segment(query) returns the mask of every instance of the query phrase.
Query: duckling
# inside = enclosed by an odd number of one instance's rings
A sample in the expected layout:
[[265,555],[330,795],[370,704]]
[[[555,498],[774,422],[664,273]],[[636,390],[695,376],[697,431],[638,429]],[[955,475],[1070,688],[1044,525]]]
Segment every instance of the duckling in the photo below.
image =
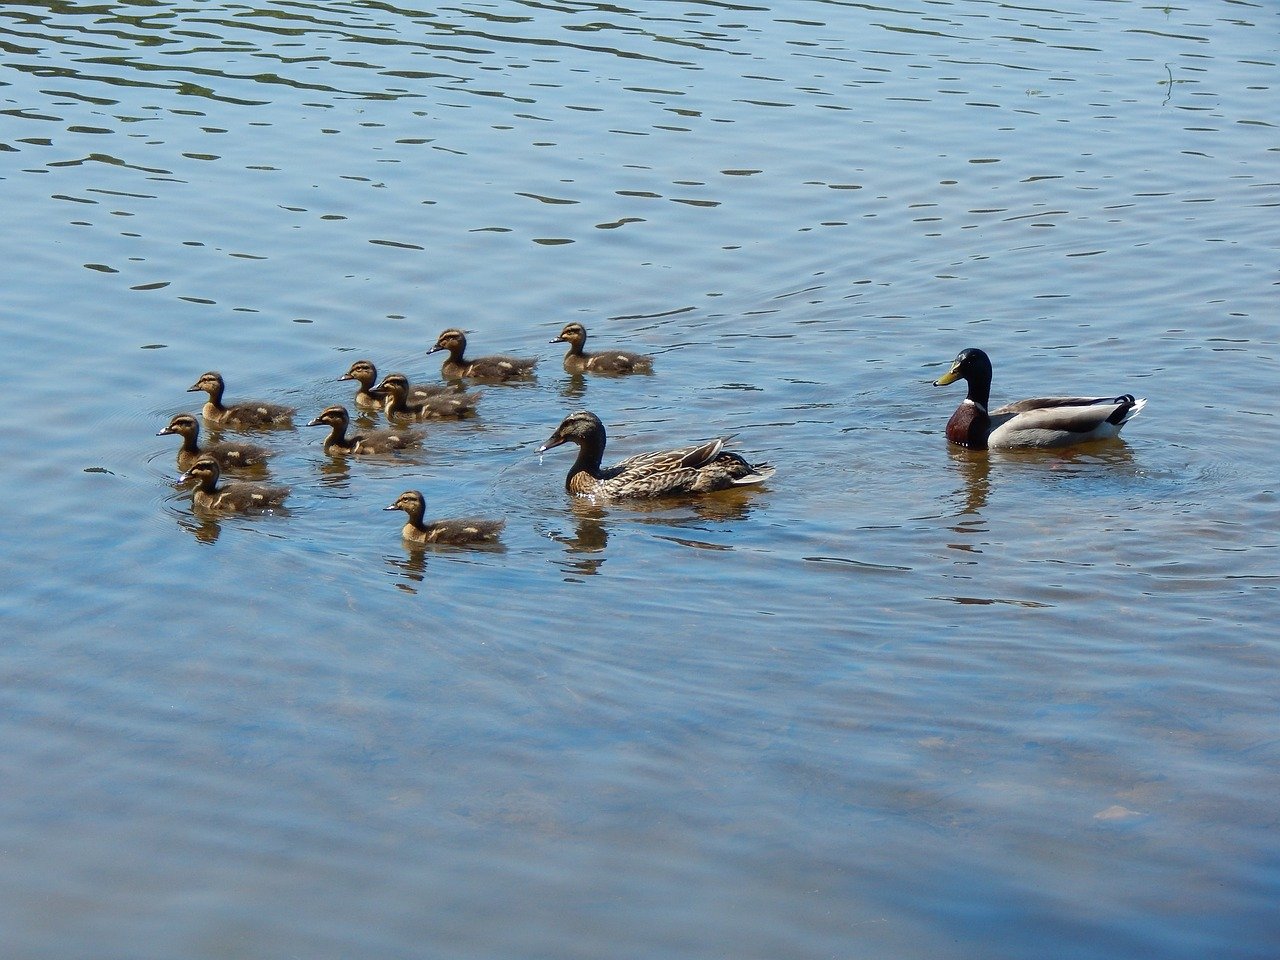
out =
[[209,397],[202,410],[206,422],[237,427],[291,426],[291,419],[296,410],[283,405],[254,401],[248,401],[230,406],[223,406],[224,381],[220,373],[212,371],[204,373],[186,392],[207,392]]
[[168,425],[155,435],[179,435],[184,439],[177,453],[177,464],[180,470],[188,470],[203,453],[215,458],[223,469],[229,470],[255,467],[264,464],[272,451],[258,445],[225,441],[207,443],[202,447],[198,444],[199,426],[197,418],[190,413],[181,413],[172,417]]
[[560,333],[551,343],[564,342],[570,345],[563,361],[564,369],[570,374],[588,372],[607,374],[652,373],[653,368],[653,357],[619,350],[612,350],[593,353],[584,353],[584,346],[587,336],[586,328],[581,323],[571,322],[564,327]]
[[411,430],[379,430],[360,433],[348,438],[346,434],[350,419],[347,409],[341,405],[332,405],[324,410],[306,425],[315,426],[328,425],[332,430],[324,442],[324,451],[329,454],[354,454],[358,455],[385,454],[415,446],[421,442],[421,435]]
[[473,415],[481,394],[447,393],[434,396],[418,397],[409,396],[409,382],[403,374],[393,373],[384,377],[377,390],[383,397],[385,414],[390,418],[399,418],[417,420],[440,419],[462,419]]
[[260,512],[280,507],[290,491],[288,487],[252,483],[232,482],[219,487],[220,469],[217,461],[212,456],[202,455],[179,479],[197,479],[197,484],[193,492],[193,504],[196,508],[209,511],[238,512]]
[[387,511],[402,510],[408,515],[408,522],[402,527],[402,536],[405,541],[417,544],[438,544],[465,545],[497,542],[505,521],[470,518],[424,522],[425,500],[420,491],[410,490],[401,494],[394,503],[383,509]]
[[442,364],[442,375],[448,379],[468,378],[499,382],[532,376],[537,359],[525,359],[506,356],[490,356],[469,360],[463,358],[467,343],[464,331],[451,328],[442,332],[434,346],[427,351],[428,355],[441,351],[448,351],[451,356]]
[[[375,366],[370,360],[357,360],[351,366],[347,373],[337,379],[341,381],[357,381],[359,385],[355,398],[355,405],[362,409],[382,409],[384,405],[382,396],[374,385],[377,381],[377,371]],[[457,392],[457,386],[445,384],[416,384],[409,387],[408,395],[411,399],[417,397],[437,396],[441,394]]]
[[600,468],[607,438],[604,425],[594,413],[580,411],[567,417],[537,452],[543,452],[569,441],[579,444],[579,453],[566,478],[565,488],[572,495],[611,498],[652,498],[671,495],[708,493],[735,487],[762,483],[774,474],[774,468],[766,463],[753,465],[737,454],[723,449],[728,438],[713,440],[698,446],[634,455],[607,469]]
[[1060,396],[1032,398],[1005,405],[988,414],[992,367],[988,354],[977,348],[967,348],[957,356],[948,372],[934,382],[934,386],[945,386],[961,378],[968,382],[967,397],[954,412],[946,427],[946,438],[952,443],[973,449],[1004,448],[1052,448],[1117,436],[1124,425],[1144,408],[1147,399],[1127,395],[1107,398],[1087,398]]

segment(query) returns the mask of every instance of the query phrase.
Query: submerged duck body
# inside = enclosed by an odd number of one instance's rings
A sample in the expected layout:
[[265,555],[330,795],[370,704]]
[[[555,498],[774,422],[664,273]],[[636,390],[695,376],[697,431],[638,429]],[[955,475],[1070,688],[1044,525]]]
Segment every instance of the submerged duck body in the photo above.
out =
[[208,511],[246,513],[267,511],[281,506],[289,492],[289,487],[243,482],[230,482],[219,485],[220,469],[216,459],[206,455],[201,457],[182,475],[181,480],[193,479],[198,481],[192,495],[193,504],[196,508]]
[[724,449],[727,439],[716,439],[700,445],[635,455],[607,468],[601,466],[606,440],[605,426],[594,413],[583,411],[569,415],[539,449],[539,454],[570,441],[579,445],[578,455],[566,478],[565,487],[569,494],[613,499],[646,498],[708,493],[762,483],[775,473],[770,464],[753,465],[738,454]]
[[588,353],[583,349],[588,335],[585,326],[575,321],[566,325],[552,343],[562,342],[570,345],[564,357],[563,364],[566,371],[572,374],[587,372],[617,375],[636,373],[651,373],[653,369],[653,357],[620,350],[612,350]]
[[441,393],[433,396],[412,396],[408,379],[404,374],[395,373],[385,376],[377,389],[383,400],[383,408],[388,418],[417,420],[442,419],[463,419],[474,415],[481,395],[458,392]]
[[[357,408],[370,410],[375,409],[383,409],[384,399],[379,389],[374,386],[377,382],[377,368],[370,360],[357,360],[352,364],[347,373],[337,379],[341,381],[357,381],[358,387],[354,402]],[[444,384],[410,384],[408,391],[409,398],[420,397],[437,396],[458,391],[456,386]]]
[[385,430],[365,431],[349,437],[346,434],[350,421],[349,413],[343,405],[333,405],[321,412],[308,426],[329,426],[332,430],[324,442],[324,451],[329,454],[375,455],[392,453],[412,447],[421,442],[421,435],[411,430]]
[[186,392],[206,392],[209,398],[201,410],[207,423],[237,427],[256,427],[289,426],[296,411],[288,406],[258,401],[247,401],[228,406],[223,403],[225,384],[222,375],[214,370],[204,373]]
[[226,441],[210,442],[201,446],[198,441],[200,426],[196,417],[188,413],[174,415],[166,427],[157,432],[156,436],[169,435],[179,435],[183,439],[177,455],[177,464],[180,470],[187,470],[203,455],[209,455],[216,459],[223,470],[245,469],[261,466],[271,454],[270,450],[259,445]]
[[1143,409],[1147,400],[1127,394],[1114,397],[1094,398],[1059,396],[1032,398],[1007,404],[993,411],[988,410],[992,370],[990,358],[979,348],[967,348],[957,356],[948,372],[934,382],[934,386],[945,386],[961,378],[967,381],[968,393],[947,423],[946,435],[949,442],[972,449],[1054,448],[1118,436],[1123,426]]
[[407,514],[408,520],[402,528],[402,538],[410,544],[472,545],[498,542],[505,521],[471,518],[424,521],[425,499],[419,491],[411,490],[401,494],[394,503],[383,509],[387,511],[402,510]]
[[465,332],[451,327],[442,332],[433,347],[427,351],[428,355],[445,350],[450,354],[442,365],[442,375],[448,379],[473,379],[496,382],[500,382],[526,378],[533,375],[537,359],[519,358],[502,355],[487,356],[468,360],[464,356],[467,344]]

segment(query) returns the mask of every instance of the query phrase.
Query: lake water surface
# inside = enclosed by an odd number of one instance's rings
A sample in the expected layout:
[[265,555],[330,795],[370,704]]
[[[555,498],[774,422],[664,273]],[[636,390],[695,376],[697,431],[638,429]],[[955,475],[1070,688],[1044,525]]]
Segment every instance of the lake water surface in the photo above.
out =
[[[1280,228],[1280,10],[1266,2],[938,2],[580,3],[9,3],[0,8],[0,284],[4,643],[0,645],[0,952],[11,958],[742,958],[1271,960],[1280,954],[1280,478]],[[294,488],[283,514],[218,520],[194,514],[161,426],[204,397],[184,392],[206,368],[224,372],[229,396],[292,403],[305,421],[353,392],[335,379],[357,358],[435,380],[434,337],[454,324],[469,329],[475,351],[542,356],[536,382],[485,388],[477,420],[430,426],[423,450],[399,458],[331,462],[314,427],[257,436],[277,451],[268,476]],[[608,423],[612,457],[723,435],[778,474],[756,492],[640,507],[572,504],[562,488],[570,451],[534,452],[567,413],[583,407]],[[1150,403],[1120,441],[1044,455],[949,450],[941,431],[964,389],[930,384],[967,345],[993,355],[996,401],[1048,392],[1145,395]],[[505,517],[502,549],[406,551],[386,506],[407,487],[424,491],[434,514]],[[550,339],[571,319],[588,325],[591,342],[656,354],[654,376],[569,378]]]

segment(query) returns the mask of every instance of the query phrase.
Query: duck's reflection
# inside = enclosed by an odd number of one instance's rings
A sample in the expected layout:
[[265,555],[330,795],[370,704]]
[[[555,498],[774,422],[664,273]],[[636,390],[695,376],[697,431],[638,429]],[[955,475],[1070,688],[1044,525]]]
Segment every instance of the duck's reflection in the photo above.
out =
[[604,521],[608,514],[607,509],[593,501],[580,498],[571,498],[569,511],[574,527],[573,536],[555,533],[550,534],[551,538],[564,546],[568,555],[559,565],[570,575],[592,576],[598,573],[607,558],[598,555],[605,550],[608,540],[608,531]]

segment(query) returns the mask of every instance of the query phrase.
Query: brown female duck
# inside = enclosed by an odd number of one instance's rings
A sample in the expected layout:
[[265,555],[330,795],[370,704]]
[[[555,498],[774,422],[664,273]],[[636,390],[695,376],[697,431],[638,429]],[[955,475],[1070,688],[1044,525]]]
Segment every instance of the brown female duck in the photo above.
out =
[[329,426],[332,430],[324,442],[324,451],[329,454],[377,455],[391,453],[417,445],[421,442],[421,435],[411,430],[377,430],[358,433],[350,437],[345,436],[351,420],[347,409],[341,405],[332,405],[321,412],[308,426]]
[[193,491],[193,504],[196,508],[209,511],[232,512],[261,512],[281,506],[290,491],[288,487],[242,482],[229,482],[219,487],[220,469],[218,463],[213,457],[205,455],[198,458],[192,466],[181,476],[180,480],[195,479],[197,484]]
[[419,491],[411,490],[402,493],[394,503],[383,509],[387,511],[402,510],[407,514],[408,519],[402,529],[402,536],[405,541],[416,544],[438,544],[459,545],[496,543],[506,522],[475,518],[440,520],[424,522],[425,499]]
[[600,467],[606,443],[605,427],[594,413],[583,411],[568,416],[539,449],[539,454],[567,442],[579,444],[578,455],[566,478],[566,490],[573,495],[609,498],[650,498],[686,494],[699,494],[762,483],[776,472],[769,464],[753,465],[737,454],[724,449],[726,439],[716,439],[700,445],[632,456],[609,468]]
[[[357,360],[352,364],[347,373],[337,379],[341,381],[356,381],[359,385],[354,400],[356,407],[363,409],[383,409],[384,399],[379,390],[374,385],[377,381],[377,369],[370,360]],[[457,386],[445,384],[415,384],[409,386],[408,394],[409,398],[434,396],[457,391]]]
[[581,323],[572,322],[567,324],[551,343],[563,342],[570,345],[563,359],[564,369],[571,374],[587,372],[618,375],[633,373],[650,373],[653,369],[653,357],[620,350],[612,350],[589,353],[583,351],[588,332]]
[[528,377],[532,375],[538,360],[499,355],[482,357],[471,360],[463,358],[467,344],[465,332],[452,328],[442,332],[434,346],[426,352],[429,354],[448,350],[449,356],[442,365],[442,375],[448,379],[466,378],[499,382]]
[[967,395],[951,417],[946,428],[947,439],[952,443],[973,449],[1004,448],[1053,448],[1117,436],[1124,425],[1144,408],[1146,400],[1129,394],[1107,398],[1089,398],[1062,396],[1040,397],[1018,401],[988,412],[992,367],[988,354],[977,348],[967,348],[957,356],[948,372],[934,382],[934,386],[944,386],[963,378],[968,384]]
[[410,396],[409,380],[403,374],[394,373],[385,376],[376,391],[383,397],[384,410],[388,418],[416,420],[443,419],[463,419],[474,415],[480,394],[454,393],[444,393],[432,396]]
[[200,427],[196,417],[188,413],[181,413],[172,417],[168,425],[155,435],[178,435],[184,438],[177,455],[177,464],[180,470],[188,470],[203,453],[215,458],[223,469],[230,470],[261,466],[271,454],[270,450],[258,445],[226,441],[210,442],[201,446],[198,441]]
[[209,398],[201,410],[207,423],[238,427],[290,426],[295,409],[286,406],[258,401],[247,401],[226,407],[223,402],[225,384],[222,376],[216,370],[204,373],[186,392],[206,392]]

